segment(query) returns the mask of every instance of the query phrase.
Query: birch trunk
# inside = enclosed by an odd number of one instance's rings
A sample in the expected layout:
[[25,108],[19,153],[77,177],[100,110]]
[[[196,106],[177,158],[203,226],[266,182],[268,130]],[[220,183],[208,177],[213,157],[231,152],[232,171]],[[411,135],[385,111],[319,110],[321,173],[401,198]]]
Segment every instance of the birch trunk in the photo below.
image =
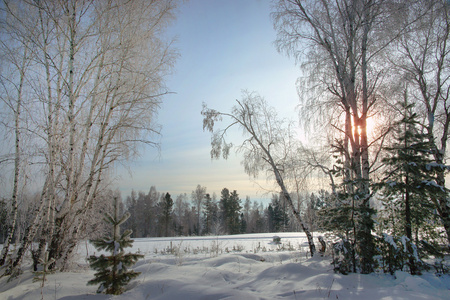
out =
[[314,256],[316,252],[316,248],[313,239],[313,237],[308,227],[301,217],[300,212],[300,211],[296,209],[293,203],[291,196],[286,187],[279,171],[276,167],[277,166],[272,165],[273,170],[276,178],[277,183],[280,187],[282,191],[284,197],[288,204],[298,223],[301,227],[307,237],[310,252],[312,257]]
[[34,218],[30,224],[26,229],[20,246],[15,256],[10,270],[6,272],[12,276],[16,276],[20,274],[19,269],[24,256],[30,245],[33,241],[42,221],[43,216],[42,212],[45,204],[46,190],[47,192],[48,182],[46,182],[42,191],[38,207],[34,211]]
[[76,128],[75,115],[75,104],[76,100],[74,90],[74,67],[75,53],[76,41],[75,43],[76,35],[76,0],[72,1],[69,1],[68,5],[69,31],[69,53],[68,70],[69,74],[68,83],[68,96],[69,100],[67,117],[69,124],[69,135],[68,166],[67,191],[66,201],[70,202],[70,208],[76,200],[73,198],[77,187],[73,186],[74,178],[74,163],[75,150],[74,152]]
[[48,169],[48,190],[46,194],[47,203],[47,207],[44,213],[45,218],[45,222],[42,228],[42,232],[40,238],[37,256],[37,262],[41,259],[45,259],[44,254],[46,251],[48,241],[51,236],[53,228],[53,212],[55,208],[54,206],[55,166],[55,148],[57,144],[54,134],[55,128],[55,113],[53,103],[53,98],[50,66],[48,49],[49,43],[48,41],[49,33],[44,24],[43,12],[43,8],[39,6],[38,8],[39,12],[39,18],[41,33],[42,33],[43,43],[42,49],[44,56],[44,65],[46,77],[47,91],[46,98],[42,101],[47,104],[47,141],[48,157],[47,161]]
[[9,250],[15,231],[17,219],[18,211],[18,189],[20,172],[21,154],[21,140],[20,122],[22,106],[22,95],[25,76],[25,70],[27,62],[27,56],[28,50],[25,46],[24,53],[21,65],[19,69],[20,77],[18,88],[16,105],[14,113],[14,121],[15,143],[14,175],[13,184],[13,188],[11,200],[11,205],[12,209],[11,214],[11,222],[8,228],[7,238],[3,246],[0,259],[0,266],[3,266],[5,264],[6,260]]
[[306,235],[310,251],[312,258],[315,254],[316,250],[312,235],[306,223],[302,219],[299,211],[295,207],[292,200],[291,196],[287,189],[282,176],[270,152],[270,144],[266,147],[261,141],[257,134],[253,128],[251,120],[252,113],[251,111],[247,111],[249,118],[249,125],[244,121],[242,124],[246,129],[253,137],[256,141],[259,146],[267,156],[265,159],[270,166],[275,176],[276,181],[282,191],[282,193],[297,221]]
[[[68,33],[67,37],[69,45],[69,54],[67,64],[68,68],[67,85],[68,108],[67,109],[67,120],[69,129],[68,136],[68,150],[66,168],[66,182],[65,197],[60,208],[56,213],[54,234],[53,234],[49,250],[49,259],[58,260],[58,254],[61,250],[64,241],[67,237],[66,236],[69,224],[66,216],[70,215],[76,200],[77,187],[74,185],[75,181],[75,139],[76,131],[75,108],[76,98],[74,89],[75,55],[77,45],[76,42],[77,33],[76,29],[77,23],[77,0],[68,1],[63,7],[67,18]],[[54,264],[49,267],[53,268]]]
[[368,73],[368,60],[367,56],[368,46],[368,37],[373,20],[374,13],[370,4],[364,8],[363,17],[363,31],[361,43],[361,69],[362,91],[361,108],[362,106],[361,116],[359,121],[361,141],[360,148],[361,161],[360,189],[359,193],[361,198],[359,204],[361,213],[358,226],[360,232],[358,233],[359,239],[357,242],[360,250],[360,258],[361,272],[365,274],[372,273],[374,264],[373,257],[375,253],[374,249],[375,247],[372,234],[373,224],[372,215],[369,213],[370,209],[369,198],[370,200],[369,177],[370,170],[367,131],[367,121],[369,97],[367,71]]
[[[203,123],[203,128],[213,133],[211,156],[213,158],[218,158],[222,154],[225,158],[228,156],[229,146],[224,139],[226,131],[234,125],[240,126],[244,132],[244,136],[248,136],[241,146],[241,148],[247,149],[244,154],[243,164],[247,173],[256,177],[259,170],[265,170],[270,173],[274,174],[277,185],[279,186],[296,220],[306,235],[311,255],[315,256],[316,250],[312,235],[307,225],[302,219],[300,213],[295,207],[280,170],[280,168],[288,169],[292,166],[287,157],[293,153],[297,156],[296,149],[291,149],[292,136],[289,125],[287,128],[282,127],[283,121],[277,119],[276,114],[259,95],[245,93],[243,102],[237,101],[238,105],[233,108],[231,113],[223,113],[207,108],[205,104],[201,114],[204,116]],[[228,117],[233,121],[225,129],[213,132],[215,121],[221,120],[223,116]],[[275,158],[271,152],[271,146],[281,157]],[[248,148],[244,146],[248,144]]]
[[[165,92],[164,78],[169,72],[176,55],[160,35],[173,17],[173,9],[177,6],[176,1],[81,1],[77,0],[61,1],[20,1],[20,14],[16,11],[5,11],[13,19],[25,27],[31,27],[37,31],[32,40],[27,30],[13,32],[28,41],[32,41],[34,57],[30,76],[23,81],[31,86],[25,92],[39,102],[30,104],[26,111],[36,112],[32,119],[34,139],[30,149],[38,149],[33,159],[33,171],[46,173],[41,202],[36,203],[36,214],[30,224],[39,224],[38,228],[29,227],[22,241],[20,256],[29,249],[30,241],[36,237],[35,230],[41,230],[38,252],[43,253],[47,247],[49,260],[54,259],[63,266],[79,239],[83,236],[88,221],[87,216],[106,186],[103,182],[105,170],[112,167],[115,161],[127,158],[139,143],[157,145],[151,142],[148,133],[158,133],[153,117]],[[3,249],[7,255],[9,245]],[[38,26],[29,26],[33,21]],[[36,166],[43,166],[39,171]]]

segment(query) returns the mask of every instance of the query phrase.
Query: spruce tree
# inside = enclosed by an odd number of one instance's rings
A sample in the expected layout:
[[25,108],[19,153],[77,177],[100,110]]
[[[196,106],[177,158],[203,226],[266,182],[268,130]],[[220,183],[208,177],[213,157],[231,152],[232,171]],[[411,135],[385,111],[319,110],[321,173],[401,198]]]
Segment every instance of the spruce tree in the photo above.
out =
[[229,228],[230,234],[239,234],[241,229],[240,222],[240,211],[242,207],[240,205],[241,201],[238,194],[236,190],[232,190],[234,191],[230,194],[229,203],[229,207],[228,205],[229,211],[228,215],[229,217]]
[[272,228],[272,232],[284,232],[289,223],[289,217],[286,211],[284,203],[282,203],[282,195],[281,193],[279,197],[276,193],[272,195],[272,201],[270,205],[269,203],[269,217],[271,220]]
[[124,292],[124,288],[129,281],[138,276],[141,272],[136,272],[128,268],[136,263],[138,259],[143,257],[143,255],[124,252],[124,248],[131,247],[134,241],[130,238],[131,230],[126,230],[122,235],[120,232],[120,225],[126,221],[131,216],[127,212],[123,216],[119,217],[119,210],[118,199],[114,198],[114,215],[107,213],[104,220],[112,226],[111,234],[107,234],[101,238],[90,241],[98,251],[105,250],[111,253],[110,255],[104,255],[96,256],[92,255],[88,258],[91,268],[97,271],[95,274],[95,278],[89,281],[87,285],[93,285],[100,284],[97,293],[102,293],[118,295]]
[[173,199],[172,199],[170,194],[166,193],[164,197],[161,200],[159,204],[160,210],[160,234],[162,236],[168,237],[169,235],[169,226],[172,218],[173,208]]
[[220,206],[220,212],[223,224],[227,234],[236,234],[240,233],[240,219],[239,221],[241,207],[240,204],[241,200],[240,200],[236,190],[234,190],[231,194],[227,188],[224,188],[221,193]]
[[333,260],[334,270],[343,274],[347,274],[351,272],[356,273],[361,264],[358,264],[358,257],[362,258],[367,257],[373,257],[372,251],[374,247],[371,247],[369,242],[365,248],[357,248],[359,238],[364,239],[358,233],[361,231],[358,225],[363,212],[361,207],[356,204],[356,200],[363,195],[353,189],[349,188],[349,182],[344,181],[336,187],[336,193],[329,196],[324,207],[318,213],[321,223],[320,225],[323,230],[332,232],[341,239],[333,245]]
[[432,145],[428,135],[421,132],[417,114],[414,111],[414,104],[408,104],[406,96],[404,101],[399,104],[402,114],[401,119],[394,124],[395,136],[391,146],[385,148],[389,155],[382,160],[385,166],[384,178],[378,186],[383,193],[387,213],[392,214],[388,219],[396,221],[390,225],[394,235],[406,236],[407,240],[403,239],[408,252],[408,265],[412,274],[417,273],[417,252],[413,242],[413,229],[417,232],[433,213],[431,205],[427,199],[429,194],[435,192],[436,186],[430,183],[435,182],[431,154]]
[[218,210],[217,203],[211,198],[210,194],[206,194],[205,196],[205,200],[203,204],[204,208],[204,221],[203,219],[204,227],[204,234],[209,234],[213,232],[213,226],[216,222],[218,217]]

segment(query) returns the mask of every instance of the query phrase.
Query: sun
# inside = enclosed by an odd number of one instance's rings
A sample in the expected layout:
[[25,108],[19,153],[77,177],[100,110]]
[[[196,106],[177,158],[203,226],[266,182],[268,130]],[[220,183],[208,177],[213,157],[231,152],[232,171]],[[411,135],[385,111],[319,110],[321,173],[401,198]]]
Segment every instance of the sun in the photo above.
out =
[[[375,130],[377,125],[376,122],[375,117],[371,116],[366,119],[366,127],[367,137],[370,139],[375,134]],[[359,137],[362,133],[362,128],[359,126],[358,125],[355,129],[355,126],[351,126],[353,127],[353,130],[358,130]]]

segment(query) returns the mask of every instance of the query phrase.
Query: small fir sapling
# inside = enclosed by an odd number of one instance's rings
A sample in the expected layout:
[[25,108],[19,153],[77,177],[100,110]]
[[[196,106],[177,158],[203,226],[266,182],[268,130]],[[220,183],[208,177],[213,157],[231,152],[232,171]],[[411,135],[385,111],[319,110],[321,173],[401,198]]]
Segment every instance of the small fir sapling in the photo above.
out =
[[132,230],[127,230],[122,234],[120,234],[120,225],[126,221],[131,216],[128,212],[119,218],[119,210],[118,199],[115,197],[114,206],[114,215],[105,214],[105,221],[112,225],[112,237],[109,233],[102,238],[90,241],[98,251],[105,250],[112,254],[107,256],[103,255],[98,256],[92,255],[88,258],[91,268],[97,271],[95,278],[89,281],[87,285],[93,285],[100,284],[97,293],[102,293],[118,295],[123,293],[125,287],[129,281],[138,276],[141,272],[136,272],[128,268],[136,263],[143,255],[139,254],[125,253],[123,248],[132,247],[133,241],[130,237]]
[[39,259],[39,262],[42,266],[42,270],[33,272],[34,274],[33,282],[37,282],[40,281],[41,283],[41,299],[43,300],[44,298],[43,290],[45,285],[45,283],[47,280],[47,275],[52,274],[56,271],[56,268],[49,270],[49,266],[56,261],[53,258],[49,259],[49,254],[46,250],[44,258]]
[[42,266],[42,270],[38,271],[34,271],[33,273],[35,276],[33,279],[34,282],[38,281],[42,281],[42,286],[44,286],[44,282],[46,281],[46,275],[51,274],[52,274],[57,270],[55,269],[49,270],[49,265],[50,265],[56,260],[52,258],[51,257],[50,261],[48,257],[49,255],[48,251],[45,252],[45,257],[40,259],[39,258],[39,262]]

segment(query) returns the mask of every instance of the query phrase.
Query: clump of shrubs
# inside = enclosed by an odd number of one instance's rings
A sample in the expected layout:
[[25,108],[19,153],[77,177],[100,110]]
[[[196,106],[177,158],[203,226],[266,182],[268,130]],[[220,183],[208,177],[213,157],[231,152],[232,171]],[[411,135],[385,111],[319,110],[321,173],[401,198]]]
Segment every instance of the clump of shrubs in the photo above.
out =
[[277,244],[281,244],[281,238],[278,236],[273,236],[273,243]]

